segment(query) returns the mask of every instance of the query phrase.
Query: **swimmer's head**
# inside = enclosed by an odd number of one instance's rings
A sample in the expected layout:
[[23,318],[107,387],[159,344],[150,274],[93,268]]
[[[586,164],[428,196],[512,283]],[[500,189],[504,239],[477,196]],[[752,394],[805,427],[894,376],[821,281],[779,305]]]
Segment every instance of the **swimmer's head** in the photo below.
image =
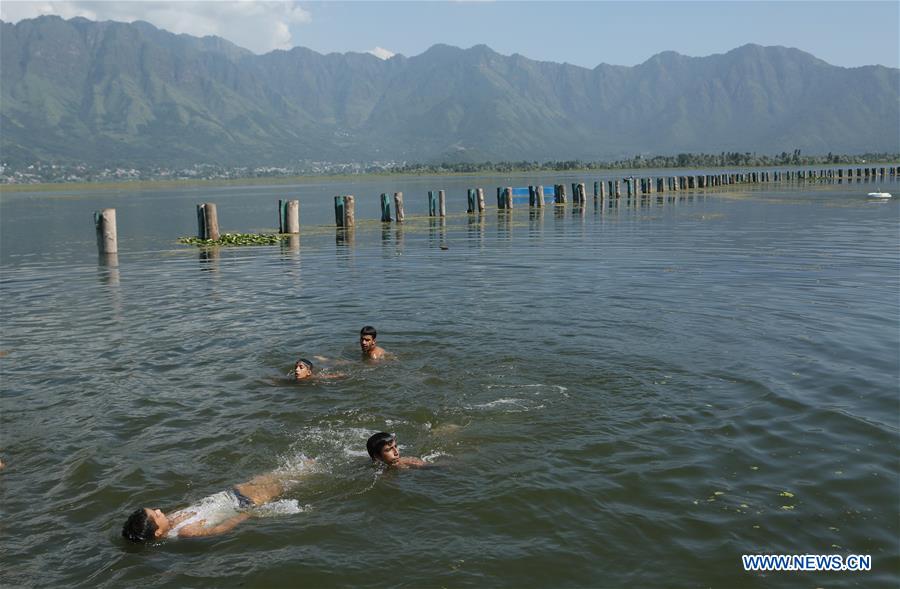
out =
[[298,380],[307,378],[311,376],[313,371],[313,363],[304,358],[299,358],[295,364],[294,370],[293,372],[294,378]]
[[384,432],[380,432],[371,436],[367,441],[366,446],[369,456],[374,460],[383,462],[387,464],[392,464],[401,458],[396,441],[396,435]]
[[130,515],[122,529],[122,536],[132,542],[138,543],[142,543],[158,539],[168,533],[170,526],[168,519],[159,509],[139,508]]
[[377,330],[371,326],[364,326],[360,332],[360,345],[363,352],[368,353],[376,347]]

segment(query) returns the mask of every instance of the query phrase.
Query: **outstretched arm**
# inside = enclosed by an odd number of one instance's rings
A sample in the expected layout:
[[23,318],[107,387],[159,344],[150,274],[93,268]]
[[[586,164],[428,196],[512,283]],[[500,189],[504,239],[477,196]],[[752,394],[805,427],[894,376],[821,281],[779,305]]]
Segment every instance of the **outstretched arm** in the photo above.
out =
[[201,520],[195,523],[185,526],[178,532],[178,536],[185,538],[211,536],[226,533],[251,516],[247,513],[240,513],[218,525],[213,527],[202,527],[206,520]]
[[401,457],[398,461],[397,467],[406,468],[426,468],[434,466],[430,464],[419,458],[413,457]]

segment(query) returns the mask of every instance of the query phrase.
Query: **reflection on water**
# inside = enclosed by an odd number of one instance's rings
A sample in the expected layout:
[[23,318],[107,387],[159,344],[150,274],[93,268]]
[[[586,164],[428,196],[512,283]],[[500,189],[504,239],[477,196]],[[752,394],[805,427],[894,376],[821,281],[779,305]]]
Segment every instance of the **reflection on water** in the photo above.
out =
[[114,286],[118,285],[120,280],[119,269],[119,261],[117,253],[100,253],[98,256],[98,273],[102,282],[108,285]]
[[281,240],[280,244],[283,254],[295,256],[300,252],[300,234],[293,234],[285,239]]
[[215,247],[203,247],[198,250],[198,257],[200,264],[200,268],[202,271],[213,272],[218,272],[219,268],[219,260],[221,252],[219,247],[213,246]]
[[338,247],[353,247],[355,240],[356,230],[355,225],[347,228],[340,227],[336,227],[335,232],[335,242]]
[[[762,586],[770,579],[741,572],[740,553],[872,553],[876,570],[853,578],[804,572],[802,584],[892,586],[900,569],[897,448],[898,306],[897,202],[869,202],[854,185],[820,189],[735,191],[726,195],[652,194],[642,199],[598,199],[591,215],[570,205],[466,215],[448,190],[448,218],[428,220],[423,209],[408,211],[408,224],[361,223],[349,232],[325,225],[270,247],[190,249],[171,242],[166,220],[147,238],[121,214],[120,255],[97,260],[93,235],[64,234],[28,253],[20,243],[0,273],[4,316],[0,339],[2,445],[5,522],[0,581],[4,586],[221,586],[223,578],[241,578],[249,586],[381,586],[483,586],[491,578],[513,587],[580,586]],[[315,456],[322,469],[286,497],[310,508],[291,515],[254,516],[226,536],[126,551],[117,535],[126,514],[140,504],[179,507],[265,470],[290,468],[302,456]],[[371,469],[363,446],[368,433],[394,430],[407,456],[428,456],[441,469],[399,473]],[[344,378],[297,384],[282,378],[298,355],[328,358],[318,366],[344,372]],[[366,323],[378,327],[378,342],[398,359],[375,366],[358,362],[358,332]],[[220,193],[189,197],[244,207],[247,195]],[[402,538],[398,555],[369,538]],[[419,186],[402,185],[408,194],[423,194]]]

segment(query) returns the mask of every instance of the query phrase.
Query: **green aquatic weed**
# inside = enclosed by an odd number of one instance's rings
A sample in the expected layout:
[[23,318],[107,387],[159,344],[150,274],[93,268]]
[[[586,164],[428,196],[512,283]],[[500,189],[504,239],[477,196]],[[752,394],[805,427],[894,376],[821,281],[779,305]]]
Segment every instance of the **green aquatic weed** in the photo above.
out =
[[262,233],[254,234],[232,233],[223,233],[218,240],[204,239],[196,237],[184,237],[177,239],[180,243],[202,247],[211,246],[244,246],[275,245],[291,236],[287,234],[272,234]]

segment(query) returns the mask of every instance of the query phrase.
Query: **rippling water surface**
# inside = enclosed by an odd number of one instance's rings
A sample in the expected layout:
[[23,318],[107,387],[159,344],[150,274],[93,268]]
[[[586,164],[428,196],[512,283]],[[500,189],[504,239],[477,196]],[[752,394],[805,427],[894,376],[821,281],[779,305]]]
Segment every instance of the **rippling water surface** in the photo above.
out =
[[[465,187],[507,185],[508,180],[423,178],[266,187],[101,193],[3,194],[0,198],[2,437],[0,582],[5,586],[142,587],[300,586],[319,587],[768,587],[896,587],[900,576],[900,416],[900,265],[897,203],[866,200],[871,185],[761,186],[599,207],[502,211],[489,208],[481,218],[453,212],[442,225],[424,218],[427,189],[448,189],[448,210],[465,210]],[[287,496],[303,506],[302,513],[254,517],[225,536],[133,549],[118,538],[123,520],[137,505],[177,508],[266,470],[292,468],[305,456],[318,458],[317,471]],[[300,198],[303,235],[280,246],[200,251],[174,241],[195,231],[194,203],[216,201],[223,231],[271,231],[278,198]],[[744,574],[742,553],[872,554],[872,572]],[[378,429],[397,432],[404,454],[427,457],[442,469],[379,473],[365,458],[364,439]],[[348,359],[344,379],[298,384],[284,378],[298,355]],[[109,206],[118,209],[120,254],[98,262],[91,213]],[[357,333],[365,323],[378,327],[380,344],[399,357],[372,367],[358,362]],[[350,239],[335,235],[330,196],[356,193],[359,225]],[[407,224],[381,226],[377,195],[398,190],[406,193]]]

